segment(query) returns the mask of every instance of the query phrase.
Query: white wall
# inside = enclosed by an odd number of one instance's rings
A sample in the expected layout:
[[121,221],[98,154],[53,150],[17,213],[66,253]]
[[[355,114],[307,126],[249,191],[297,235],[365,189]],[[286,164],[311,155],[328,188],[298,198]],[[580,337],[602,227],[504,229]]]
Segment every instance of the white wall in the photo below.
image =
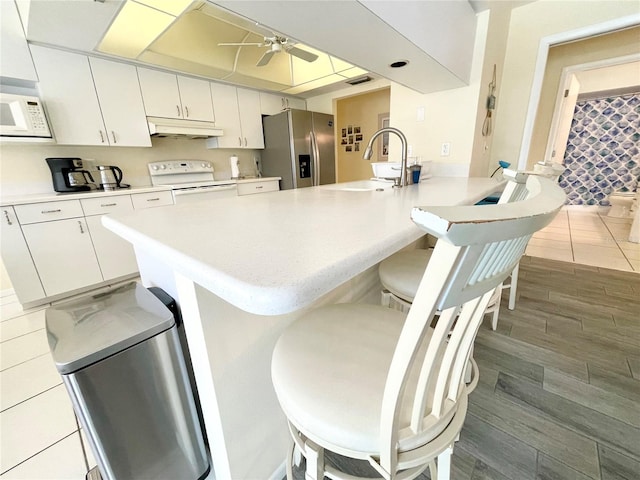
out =
[[[411,156],[418,156],[425,160],[432,160],[434,173],[462,176],[468,175],[472,156],[473,143],[482,73],[489,15],[488,11],[478,15],[473,63],[471,73],[471,82],[469,86],[430,94],[421,94],[391,81],[390,116],[391,125],[403,131],[412,150]],[[388,83],[381,80],[307,99],[307,109],[334,113],[334,100],[381,88]],[[390,161],[400,160],[400,143],[395,136],[390,136]],[[440,157],[440,149],[443,142],[451,142],[451,153],[449,157]],[[417,120],[417,110],[423,107],[425,112],[424,120]]]
[[496,114],[496,126],[491,155],[493,164],[501,159],[514,163],[518,161],[529,104],[529,100],[533,83],[539,46],[542,38],[587,27],[622,17],[638,14],[638,3],[634,1],[617,0],[584,2],[576,1],[539,0],[517,8],[512,11],[502,82],[501,96]]

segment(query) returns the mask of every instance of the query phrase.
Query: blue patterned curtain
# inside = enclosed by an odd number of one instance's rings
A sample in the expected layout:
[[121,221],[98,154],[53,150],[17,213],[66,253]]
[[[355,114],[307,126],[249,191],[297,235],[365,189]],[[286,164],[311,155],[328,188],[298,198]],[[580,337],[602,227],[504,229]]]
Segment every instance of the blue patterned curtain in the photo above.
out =
[[567,204],[609,206],[608,195],[613,191],[635,191],[640,177],[640,94],[627,95],[577,102],[575,110],[564,159],[566,169],[559,179],[559,184],[567,194]]

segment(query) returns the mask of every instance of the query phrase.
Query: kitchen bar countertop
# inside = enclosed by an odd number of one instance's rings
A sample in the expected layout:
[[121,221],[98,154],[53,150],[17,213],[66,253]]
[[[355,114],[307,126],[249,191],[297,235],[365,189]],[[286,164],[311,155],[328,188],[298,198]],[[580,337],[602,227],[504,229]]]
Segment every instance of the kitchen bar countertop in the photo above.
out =
[[494,178],[438,178],[434,177],[422,183],[395,190],[388,183],[365,181],[218,199],[214,202],[187,204],[143,210],[127,215],[106,215],[101,221],[107,227],[134,244],[143,285],[160,287],[175,299],[181,310],[211,455],[213,472],[207,479],[225,480],[282,479],[285,475],[284,461],[290,442],[286,419],[281,410],[271,382],[270,369],[273,347],[284,329],[311,308],[332,303],[349,302],[379,303],[380,283],[375,265],[396,251],[420,239],[424,234],[409,218],[413,206],[471,204],[502,188]]
[[105,226],[134,244],[163,259],[171,267],[238,308],[258,315],[279,315],[303,308],[344,282],[419,238],[424,234],[409,218],[411,208],[418,205],[441,205],[472,204],[501,188],[497,180],[486,178],[435,178],[400,189],[387,188],[382,191],[362,191],[357,182],[274,192],[258,196],[222,198],[212,203],[158,208],[123,216],[109,216],[102,220]]

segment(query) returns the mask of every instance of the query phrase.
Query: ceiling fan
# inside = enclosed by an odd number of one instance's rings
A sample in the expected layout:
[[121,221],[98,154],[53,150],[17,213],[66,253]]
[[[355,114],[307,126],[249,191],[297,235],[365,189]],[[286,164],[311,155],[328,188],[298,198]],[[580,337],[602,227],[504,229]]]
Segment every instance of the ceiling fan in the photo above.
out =
[[264,41],[261,43],[218,43],[218,46],[248,46],[269,47],[256,64],[258,67],[267,65],[275,54],[283,51],[308,62],[313,62],[319,57],[312,53],[296,47],[292,44],[290,44],[288,38],[276,35],[272,37],[264,37]]

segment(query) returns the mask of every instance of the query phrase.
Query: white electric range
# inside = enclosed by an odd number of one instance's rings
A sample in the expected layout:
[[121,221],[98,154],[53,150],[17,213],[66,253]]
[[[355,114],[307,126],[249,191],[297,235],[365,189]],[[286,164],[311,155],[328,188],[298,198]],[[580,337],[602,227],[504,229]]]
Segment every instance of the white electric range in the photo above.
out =
[[181,204],[199,201],[206,201],[222,197],[237,196],[237,186],[235,180],[214,180],[214,167],[210,162],[198,160],[175,160],[171,161],[153,162],[148,164],[152,185],[156,186],[161,185],[171,187],[175,204]]

